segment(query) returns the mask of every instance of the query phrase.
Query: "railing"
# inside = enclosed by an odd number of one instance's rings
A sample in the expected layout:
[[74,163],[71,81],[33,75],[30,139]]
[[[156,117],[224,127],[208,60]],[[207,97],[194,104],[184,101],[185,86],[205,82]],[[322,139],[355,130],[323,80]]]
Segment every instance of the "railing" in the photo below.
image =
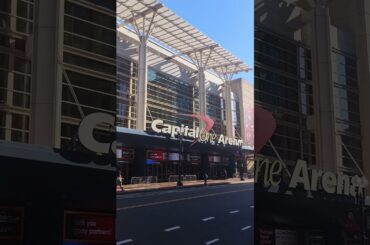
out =
[[137,177],[131,177],[131,184],[142,184],[157,183],[158,181],[158,177],[156,176],[141,176]]
[[[195,175],[182,175],[182,181],[192,181],[197,180],[197,176]],[[177,182],[179,177],[178,175],[170,175],[168,179],[169,182]]]

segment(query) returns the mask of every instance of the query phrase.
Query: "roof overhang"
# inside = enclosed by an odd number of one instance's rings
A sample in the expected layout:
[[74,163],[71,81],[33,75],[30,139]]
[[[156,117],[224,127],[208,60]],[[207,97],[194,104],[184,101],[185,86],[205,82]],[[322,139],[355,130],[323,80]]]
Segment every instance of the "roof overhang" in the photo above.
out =
[[117,0],[117,14],[119,21],[118,29],[123,28],[145,32],[145,26],[154,26],[150,32],[150,39],[155,42],[161,44],[173,52],[173,57],[179,56],[191,61],[196,65],[203,64],[207,64],[205,70],[217,73],[232,73],[247,72],[251,70],[245,63],[205,35],[172,11],[156,0]]

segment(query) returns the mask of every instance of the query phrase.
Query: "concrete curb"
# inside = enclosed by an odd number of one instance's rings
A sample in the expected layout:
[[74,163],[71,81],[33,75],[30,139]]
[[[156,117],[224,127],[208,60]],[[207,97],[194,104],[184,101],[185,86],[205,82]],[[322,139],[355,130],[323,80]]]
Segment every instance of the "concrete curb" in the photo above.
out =
[[[171,190],[178,189],[206,187],[204,184],[193,184],[191,185],[185,185],[180,187],[174,186],[170,186],[149,188],[145,188],[139,189],[141,188],[133,189],[130,190],[130,189],[122,191],[117,189],[116,194],[119,195],[131,194],[135,193],[148,192],[152,192],[162,190]],[[255,181],[252,179],[246,179],[245,181],[235,182],[228,182],[228,181],[212,183],[208,183],[206,186],[215,186],[222,185],[239,184],[243,184],[252,183]]]

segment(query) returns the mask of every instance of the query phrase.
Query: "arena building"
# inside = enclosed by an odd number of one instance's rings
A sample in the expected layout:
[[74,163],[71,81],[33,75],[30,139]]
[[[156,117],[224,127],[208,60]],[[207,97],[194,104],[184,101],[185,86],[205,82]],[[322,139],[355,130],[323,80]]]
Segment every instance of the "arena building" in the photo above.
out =
[[130,0],[128,1],[118,1],[117,10],[118,21],[117,32],[117,70],[118,74],[117,101],[118,105],[117,118],[118,147],[117,153],[121,170],[127,181],[131,181],[132,177],[151,177],[158,181],[168,181],[170,177],[180,174],[199,177],[206,172],[212,178],[231,176],[236,173],[235,154],[242,149],[253,150],[253,87],[243,79],[233,77],[238,73],[247,72],[250,68],[239,59],[156,0],[143,1]]

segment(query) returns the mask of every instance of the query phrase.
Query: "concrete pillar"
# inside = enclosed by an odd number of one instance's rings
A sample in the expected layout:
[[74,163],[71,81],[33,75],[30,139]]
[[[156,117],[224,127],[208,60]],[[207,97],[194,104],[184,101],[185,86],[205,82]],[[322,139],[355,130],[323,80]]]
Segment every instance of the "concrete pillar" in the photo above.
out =
[[331,56],[330,23],[329,9],[321,4],[318,3],[313,9],[312,36],[312,55],[313,73],[314,103],[315,123],[316,147],[318,167],[319,168],[324,170],[336,172],[337,168],[337,151],[336,147],[337,143],[335,131],[335,119],[334,104],[333,89],[334,87],[332,79]]
[[[369,108],[370,102],[370,35],[370,2],[367,0],[362,0],[360,1],[356,1],[356,12],[354,25],[353,29],[354,29],[356,45],[357,67],[357,73],[360,93],[359,94],[360,115],[361,123],[362,148],[363,168],[364,172],[368,180],[370,180],[370,151],[367,149],[370,145],[370,112]],[[370,189],[367,187],[367,195],[370,195]]]
[[[198,72],[199,91],[199,109],[200,115],[205,116],[206,116],[207,112],[206,95],[206,90],[205,71],[203,67],[199,67]],[[204,123],[202,121],[200,127],[204,127]]]
[[145,36],[140,36],[139,56],[138,73],[137,93],[136,98],[136,129],[143,130],[147,129],[146,128],[146,122],[147,100],[147,73],[148,69],[147,64],[147,41]]
[[225,81],[225,89],[224,93],[225,103],[225,110],[226,128],[226,136],[228,137],[232,137],[234,136],[232,120],[232,94],[231,88],[230,81]]
[[60,109],[61,105],[62,83],[62,79],[60,71],[58,71],[58,56],[62,51],[63,36],[59,36],[64,32],[58,29],[63,27],[59,25],[64,22],[59,18],[63,18],[64,7],[59,5],[65,1],[54,1],[42,0],[36,2],[36,14],[34,39],[33,53],[35,58],[33,62],[33,70],[31,106],[32,115],[30,125],[30,143],[35,144],[45,145],[53,147],[59,147],[60,143],[60,120],[61,114]]

